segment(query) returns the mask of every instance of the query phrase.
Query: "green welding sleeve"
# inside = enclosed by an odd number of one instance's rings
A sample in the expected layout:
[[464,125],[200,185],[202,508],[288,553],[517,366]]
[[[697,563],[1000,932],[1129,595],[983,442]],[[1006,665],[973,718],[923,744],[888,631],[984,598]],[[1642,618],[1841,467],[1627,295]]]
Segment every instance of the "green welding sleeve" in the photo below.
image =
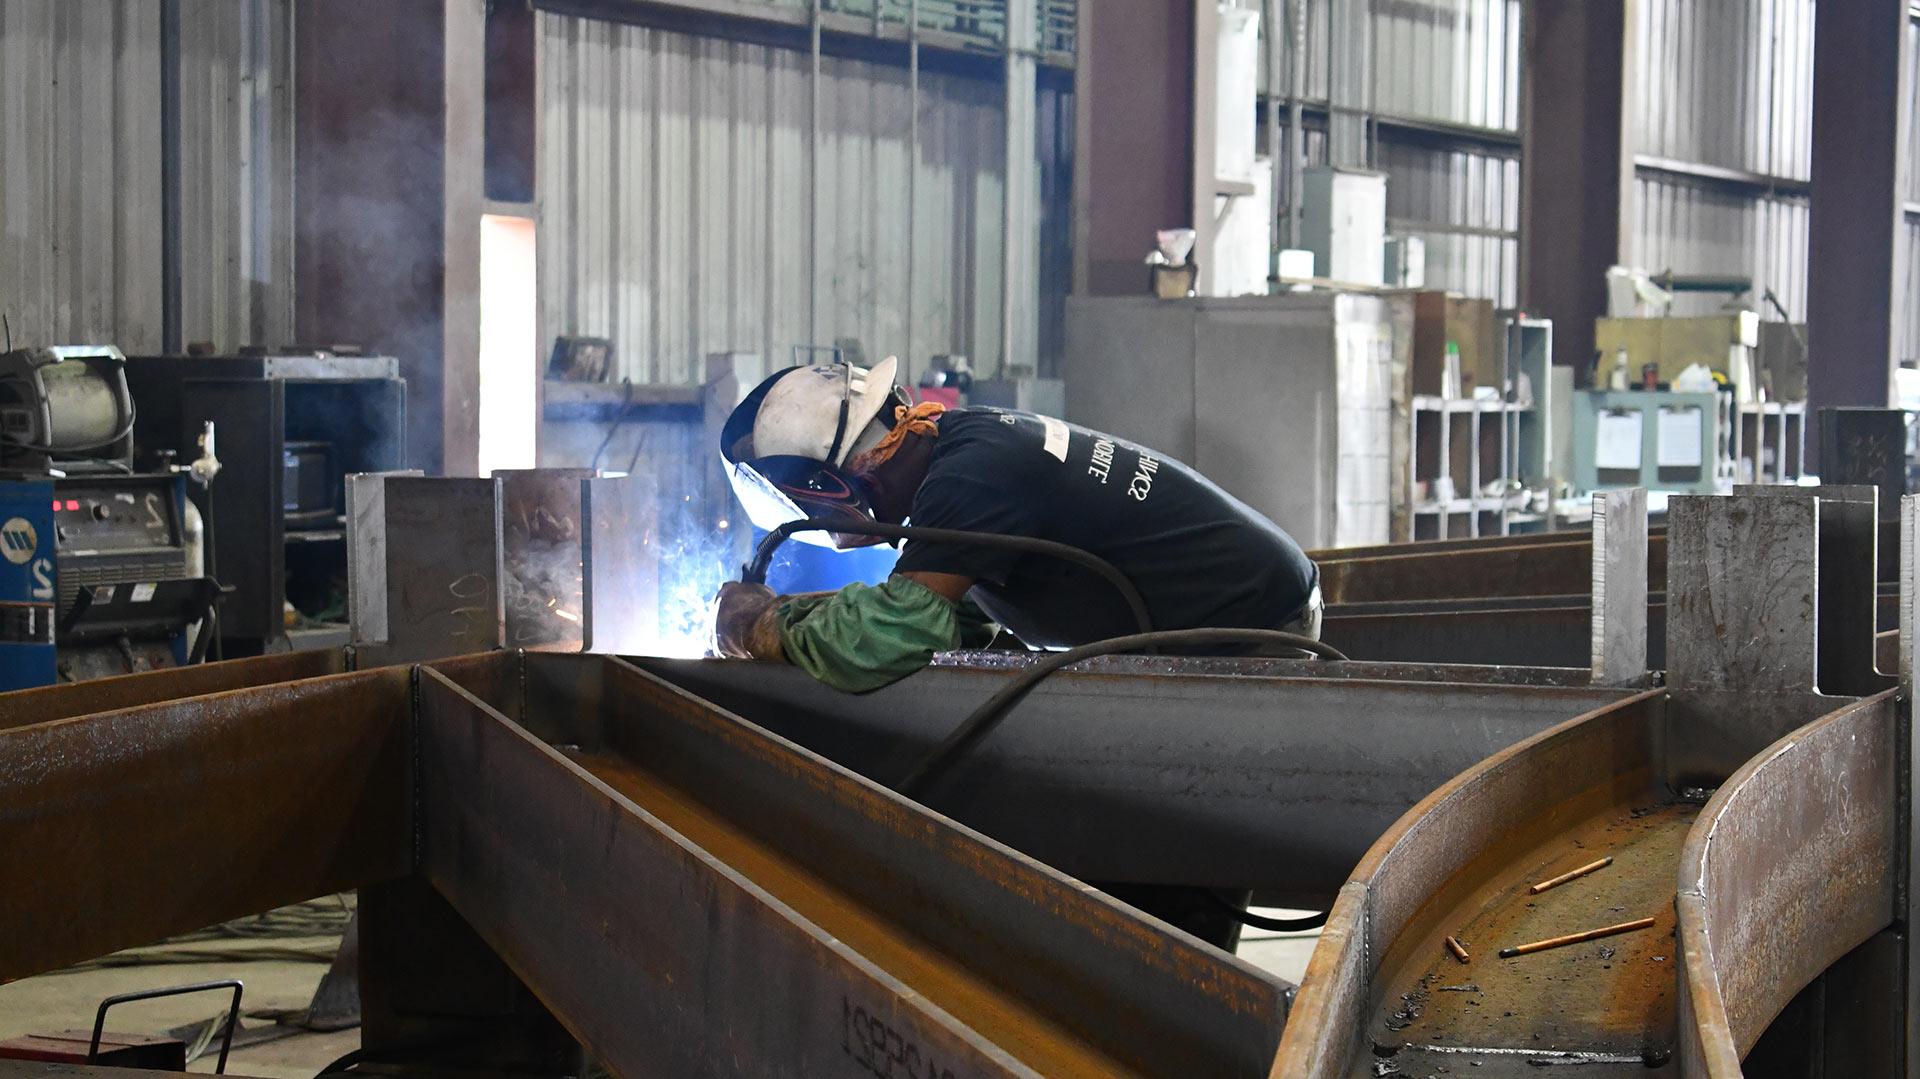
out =
[[781,642],[787,659],[826,685],[847,692],[864,692],[884,687],[926,666],[936,652],[963,646],[978,646],[991,638],[991,627],[970,602],[956,605],[911,579],[896,576],[877,586],[854,583],[835,592],[788,598],[778,608]]

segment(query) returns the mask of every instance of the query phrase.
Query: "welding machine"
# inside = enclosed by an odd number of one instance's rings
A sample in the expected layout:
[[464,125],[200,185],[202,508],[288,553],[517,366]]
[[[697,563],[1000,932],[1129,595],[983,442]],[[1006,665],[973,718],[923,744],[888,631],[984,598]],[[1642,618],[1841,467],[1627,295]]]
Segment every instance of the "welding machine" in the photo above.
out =
[[119,349],[73,346],[0,352],[0,556],[0,610],[6,617],[0,643],[0,690],[129,673],[188,662],[187,628],[207,617],[218,588],[200,573],[197,528],[186,504],[184,478],[176,472],[136,475],[131,470],[133,409]]

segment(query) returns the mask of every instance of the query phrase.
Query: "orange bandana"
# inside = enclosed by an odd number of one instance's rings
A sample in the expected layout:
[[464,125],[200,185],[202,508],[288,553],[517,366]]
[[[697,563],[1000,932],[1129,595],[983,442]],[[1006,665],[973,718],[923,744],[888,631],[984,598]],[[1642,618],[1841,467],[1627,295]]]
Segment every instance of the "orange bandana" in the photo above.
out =
[[895,454],[908,435],[915,434],[933,436],[938,434],[937,419],[946,410],[946,406],[938,402],[926,401],[909,407],[895,406],[894,414],[895,424],[876,445],[850,459],[846,466],[848,471],[858,474],[870,472],[883,464]]

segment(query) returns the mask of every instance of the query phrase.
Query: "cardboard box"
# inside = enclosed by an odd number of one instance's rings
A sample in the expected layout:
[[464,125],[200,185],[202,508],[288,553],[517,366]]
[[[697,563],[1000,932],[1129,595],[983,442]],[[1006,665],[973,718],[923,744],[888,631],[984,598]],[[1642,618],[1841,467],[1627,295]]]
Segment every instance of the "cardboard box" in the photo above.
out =
[[1445,387],[1446,360],[1449,342],[1457,347],[1460,356],[1461,396],[1471,396],[1476,386],[1504,386],[1504,356],[1497,336],[1493,301],[1468,298],[1439,291],[1414,292],[1413,349],[1411,359],[1411,390],[1417,395],[1443,395]]

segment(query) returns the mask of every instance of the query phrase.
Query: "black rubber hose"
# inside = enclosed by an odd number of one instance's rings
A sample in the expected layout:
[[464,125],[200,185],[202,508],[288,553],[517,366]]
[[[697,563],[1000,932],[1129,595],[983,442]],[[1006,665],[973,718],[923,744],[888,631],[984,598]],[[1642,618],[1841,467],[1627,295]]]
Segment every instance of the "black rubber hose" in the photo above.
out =
[[943,775],[954,761],[993,730],[1013,706],[1050,674],[1078,662],[1105,655],[1154,647],[1186,647],[1217,644],[1273,644],[1299,649],[1327,659],[1345,660],[1349,657],[1335,648],[1310,637],[1279,630],[1222,627],[1149,632],[1097,641],[1063,652],[1052,653],[1027,668],[975,710],[895,787],[901,793],[912,797]]
[[1152,624],[1143,598],[1131,581],[1112,564],[1074,546],[1042,539],[971,531],[843,520],[838,518],[812,518],[786,523],[771,531],[759,544],[753,559],[743,571],[742,580],[753,584],[765,584],[773,554],[794,532],[823,531],[846,534],[1007,549],[1050,556],[1084,566],[1109,582],[1127,603],[1142,634],[1152,632]]

